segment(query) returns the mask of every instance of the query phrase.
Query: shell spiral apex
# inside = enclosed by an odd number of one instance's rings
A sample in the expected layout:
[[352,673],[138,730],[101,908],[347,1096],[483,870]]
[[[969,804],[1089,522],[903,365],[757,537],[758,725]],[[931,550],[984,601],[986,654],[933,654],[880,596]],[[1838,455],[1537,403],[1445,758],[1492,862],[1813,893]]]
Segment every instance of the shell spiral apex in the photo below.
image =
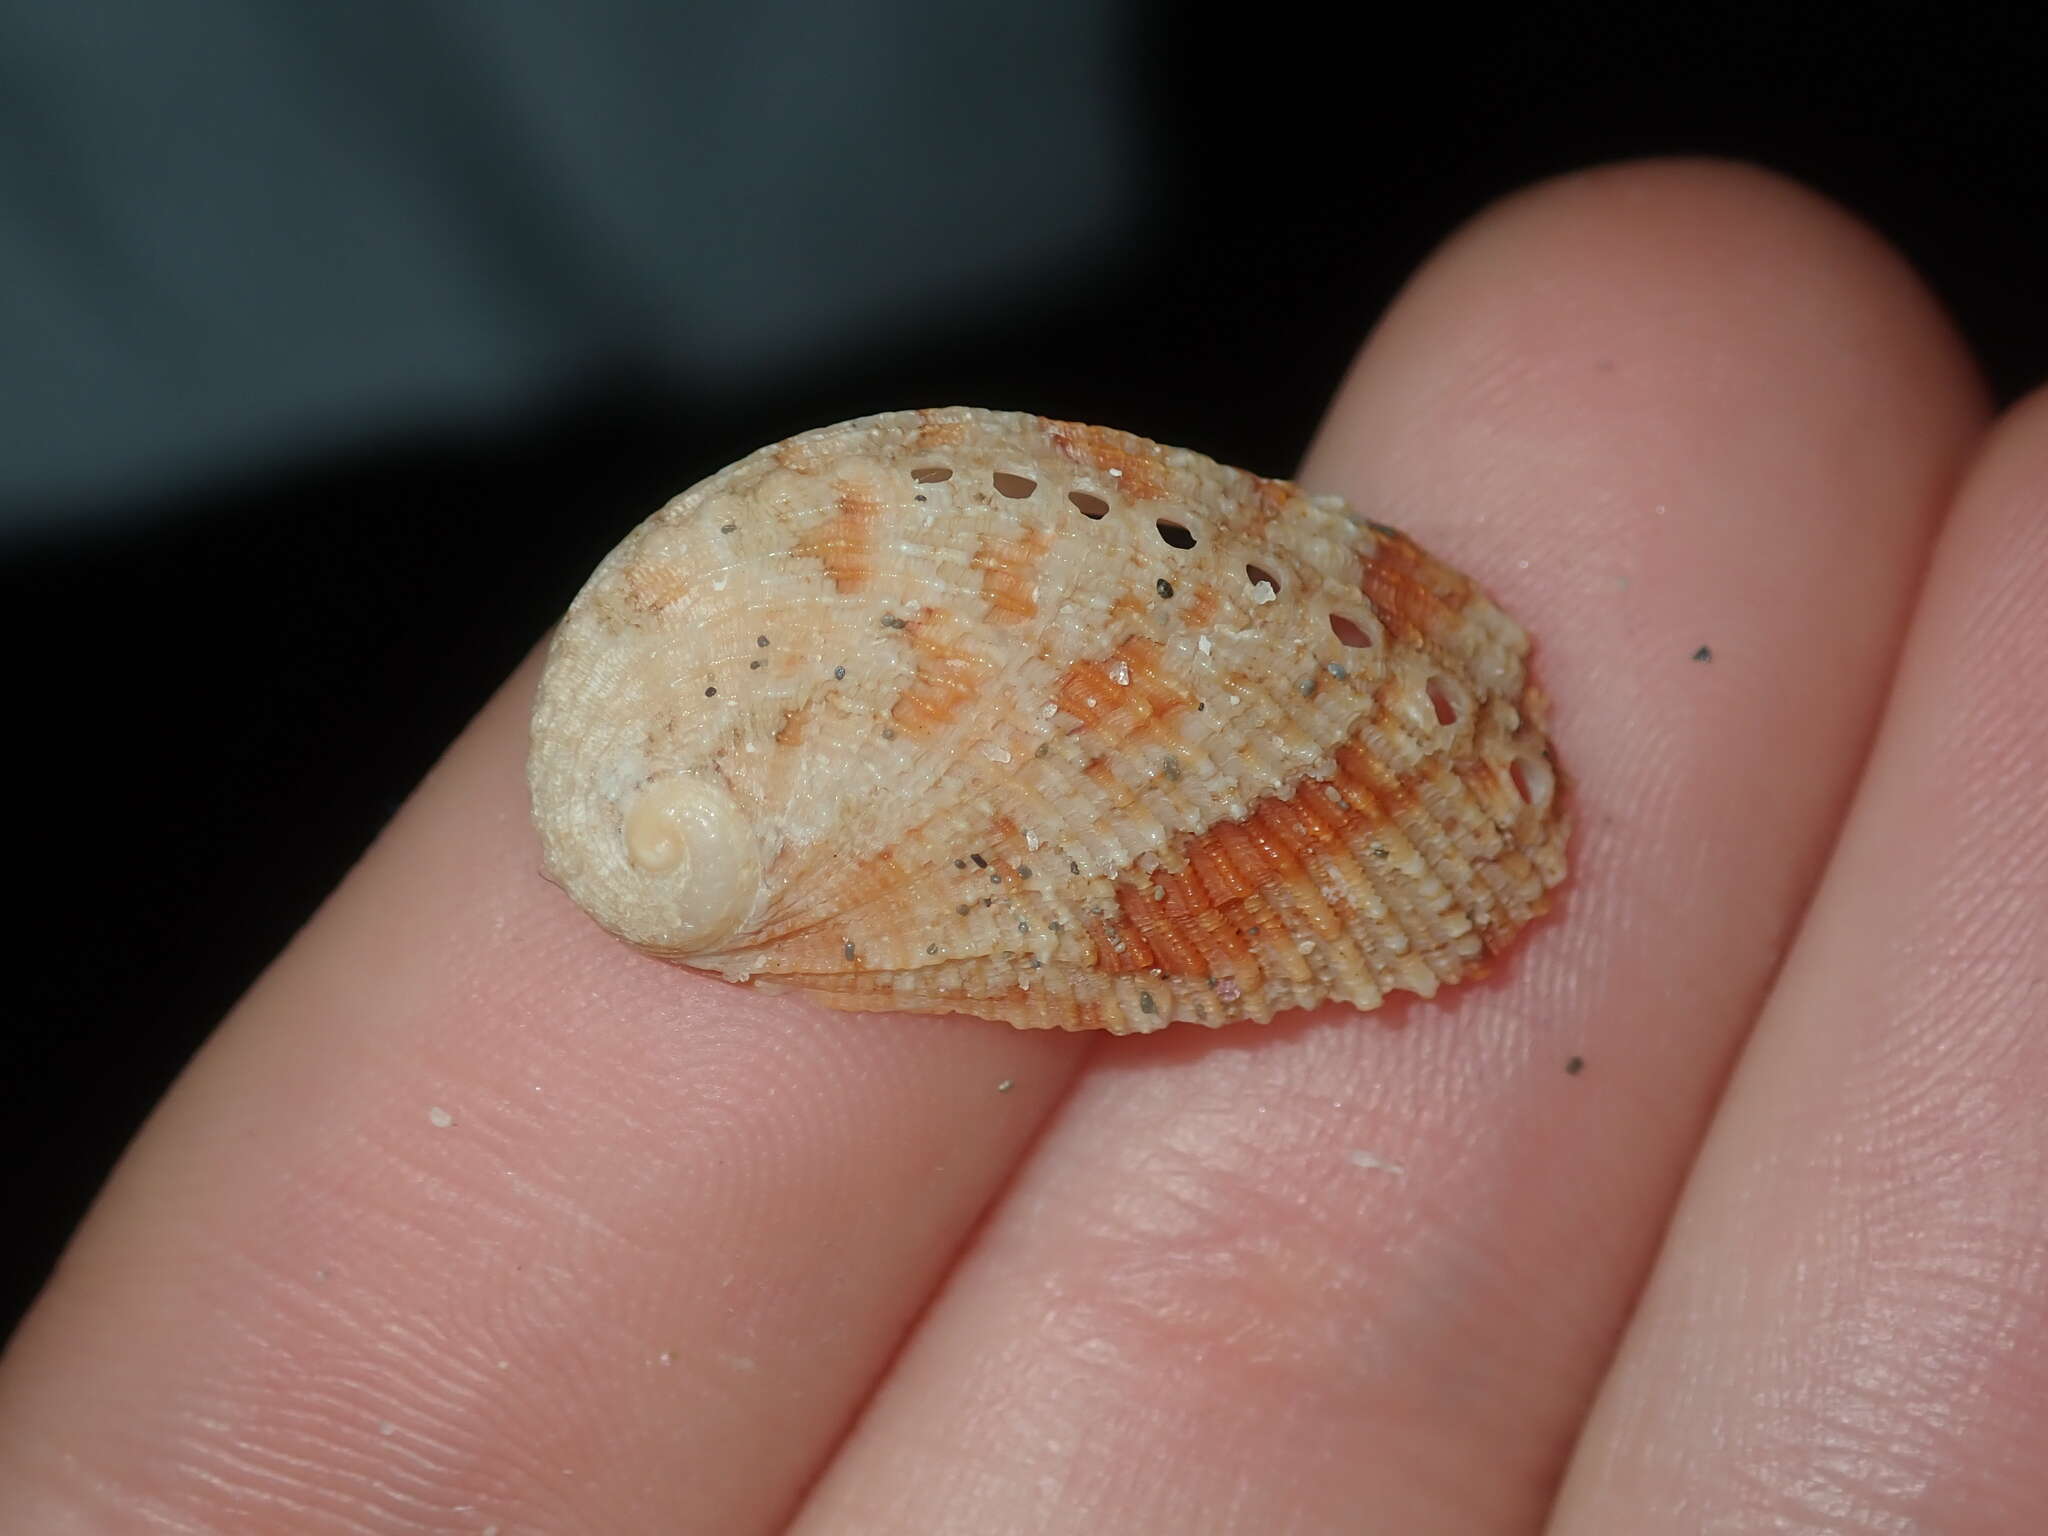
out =
[[955,408],[891,413],[808,432],[749,456],[664,505],[603,560],[556,631],[535,709],[528,776],[548,874],[603,927],[641,950],[737,981],[772,979],[842,1008],[975,1013],[1024,1026],[1147,1032],[1178,1018],[1214,1025],[1335,999],[1370,1009],[1394,989],[1423,993],[1478,974],[1544,906],[1565,872],[1566,816],[1521,629],[1468,579],[1340,502],[1121,432],[1012,413]]

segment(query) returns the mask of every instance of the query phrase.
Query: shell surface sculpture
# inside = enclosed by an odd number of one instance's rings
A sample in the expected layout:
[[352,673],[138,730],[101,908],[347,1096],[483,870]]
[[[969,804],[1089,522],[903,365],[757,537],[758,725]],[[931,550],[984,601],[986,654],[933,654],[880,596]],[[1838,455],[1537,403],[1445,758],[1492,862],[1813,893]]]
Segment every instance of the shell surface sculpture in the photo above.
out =
[[529,777],[548,875],[609,932],[652,954],[736,981],[778,982],[841,1008],[970,1013],[1032,1027],[1148,1032],[1177,1019],[1214,1025],[1335,999],[1370,1009],[1396,988],[1423,994],[1478,973],[1537,914],[1564,873],[1565,818],[1520,628],[1465,577],[1339,502],[1120,432],[1011,413],[955,408],[879,415],[801,434],[740,461],[664,505],[603,560],[556,631],[535,710]]

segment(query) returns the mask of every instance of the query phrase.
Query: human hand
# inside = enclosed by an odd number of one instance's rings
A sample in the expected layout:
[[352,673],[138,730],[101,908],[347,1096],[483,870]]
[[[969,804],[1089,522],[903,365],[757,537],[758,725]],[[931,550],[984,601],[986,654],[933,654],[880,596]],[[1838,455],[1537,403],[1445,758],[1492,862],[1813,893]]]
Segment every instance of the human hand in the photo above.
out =
[[1993,429],[1961,345],[1897,256],[1834,208],[1752,171],[1673,163],[1606,170],[1543,186],[1487,213],[1427,265],[1360,356],[1300,477],[1412,530],[1527,622],[1574,799],[1573,877],[1492,980],[1362,1017],[1336,1006],[1277,1024],[1110,1040],[1029,1034],[973,1019],[841,1015],[660,966],[607,939],[539,878],[522,774],[530,663],[485,710],[350,878],[201,1053],[126,1157],[0,1372],[0,1505],[8,1531],[551,1532],[1416,1532],[2048,1529],[2048,1043],[2035,1023],[2048,990],[2048,719],[2034,665],[2048,634],[2048,409],[2029,405]]

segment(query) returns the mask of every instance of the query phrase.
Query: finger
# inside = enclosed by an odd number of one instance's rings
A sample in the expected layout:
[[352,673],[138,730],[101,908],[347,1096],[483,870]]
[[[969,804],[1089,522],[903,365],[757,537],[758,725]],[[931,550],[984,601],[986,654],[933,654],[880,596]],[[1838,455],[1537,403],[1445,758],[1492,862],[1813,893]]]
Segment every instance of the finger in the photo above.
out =
[[12,1529],[477,1530],[744,1532],[770,1525],[814,1469],[1077,1060],[1074,1041],[962,1020],[850,1017],[708,981],[636,956],[604,937],[539,877],[522,772],[531,665],[483,713],[348,881],[192,1066],[126,1158],[13,1347],[0,1381],[0,1504]]
[[1715,1530],[2018,1532],[2048,1528],[2048,1072],[2048,788],[2048,721],[2038,663],[2048,640],[2048,396],[2040,396],[2004,424],[1966,486],[1940,547],[1876,752],[1838,851],[1706,1146],[1641,1309],[1576,1460],[1556,1526],[1563,1531]]
[[1529,934],[1495,980],[1376,1021],[1329,1008],[1289,1027],[1115,1042],[1098,1056],[806,1508],[800,1531],[1493,1531],[1536,1524],[1719,1083],[1817,871],[1873,721],[1935,510],[1982,413],[1955,339],[1896,257],[1833,208],[1772,178],[1726,167],[1654,164],[1575,177],[1508,202],[1449,245],[1401,298],[1338,401],[1305,475],[1471,568],[1531,627],[1576,808],[1575,870],[1560,912]]

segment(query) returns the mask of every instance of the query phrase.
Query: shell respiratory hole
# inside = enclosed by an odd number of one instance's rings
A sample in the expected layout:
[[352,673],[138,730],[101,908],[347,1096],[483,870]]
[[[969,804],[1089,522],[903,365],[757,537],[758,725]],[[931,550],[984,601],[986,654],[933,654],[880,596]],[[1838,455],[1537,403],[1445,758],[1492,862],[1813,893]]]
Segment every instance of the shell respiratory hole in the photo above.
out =
[[1564,799],[1521,629],[1471,582],[1397,531],[1325,498],[1124,433],[1014,413],[952,408],[885,414],[808,432],[755,453],[668,502],[603,560],[557,629],[535,709],[529,779],[548,874],[602,927],[647,952],[738,982],[769,979],[843,1008],[970,1013],[1031,1027],[1146,1032],[1178,1019],[1217,1025],[1335,999],[1368,1009],[1397,989],[1423,994],[1479,974],[1541,910],[1566,871]]

